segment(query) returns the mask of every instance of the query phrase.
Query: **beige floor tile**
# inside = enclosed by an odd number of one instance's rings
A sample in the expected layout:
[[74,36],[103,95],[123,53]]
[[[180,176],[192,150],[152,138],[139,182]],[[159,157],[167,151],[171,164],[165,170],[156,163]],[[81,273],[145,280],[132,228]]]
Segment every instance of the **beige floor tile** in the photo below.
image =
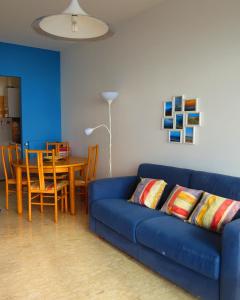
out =
[[[24,202],[24,213],[22,217],[18,216],[16,212],[16,199],[14,194],[10,199],[10,205],[9,212],[3,209],[0,216],[0,300],[86,300],[154,300],[158,299],[165,300],[191,300],[195,299],[183,290],[154,273],[144,266],[89,232],[87,218],[82,212],[79,204],[77,216],[60,213],[58,225],[54,224],[52,208],[46,208],[42,216],[37,208],[33,211],[33,223],[27,222],[26,198]],[[0,207],[4,207],[4,187],[0,183]]]

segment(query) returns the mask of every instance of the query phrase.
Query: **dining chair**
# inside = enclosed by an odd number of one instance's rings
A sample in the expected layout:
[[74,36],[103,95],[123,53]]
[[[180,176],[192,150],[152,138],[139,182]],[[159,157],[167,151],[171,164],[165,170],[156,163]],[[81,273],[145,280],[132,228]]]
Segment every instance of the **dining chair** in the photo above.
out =
[[[70,154],[70,146],[69,142],[46,142],[46,149],[47,151],[51,150],[55,150],[55,152],[56,156],[62,158],[62,159],[67,158],[69,158]],[[57,180],[68,179],[68,173],[64,173],[62,174],[57,174]],[[50,174],[47,179],[52,179]]]
[[85,170],[82,178],[78,179],[75,180],[75,186],[78,188],[80,188],[80,195],[83,195],[85,201],[86,207],[86,213],[88,213],[88,186],[91,181],[96,179],[97,165],[98,162],[99,146],[97,145],[93,146],[89,146],[88,149],[88,159],[87,166]]
[[46,151],[55,149],[56,153],[56,155],[61,157],[64,158],[68,158],[70,155],[70,146],[69,142],[47,142],[46,145]]
[[[7,210],[9,207],[9,194],[12,193],[16,193],[16,180],[15,171],[13,165],[13,161],[15,161],[19,162],[20,158],[20,154],[19,152],[18,145],[11,145],[7,146],[0,146],[1,154],[1,159],[3,167],[4,174],[5,180],[5,194],[6,192],[5,200],[6,204],[5,205]],[[27,180],[23,178],[22,183],[23,186],[27,186]]]
[[[32,205],[40,206],[40,212],[43,213],[43,206],[54,206],[54,222],[57,223],[58,221],[58,202],[61,201],[61,211],[64,212],[64,203],[66,212],[68,210],[67,197],[67,189],[68,181],[64,180],[57,181],[55,158],[55,150],[46,151],[38,150],[26,150],[26,167],[27,171],[28,193],[28,215],[29,221],[32,221]],[[32,174],[31,169],[31,163],[33,160],[36,167],[37,180],[32,181],[31,178]],[[44,166],[44,157],[49,155],[53,156],[51,162],[48,161],[48,167]],[[51,173],[53,180],[48,181],[45,177]],[[45,198],[48,199],[45,203]]]

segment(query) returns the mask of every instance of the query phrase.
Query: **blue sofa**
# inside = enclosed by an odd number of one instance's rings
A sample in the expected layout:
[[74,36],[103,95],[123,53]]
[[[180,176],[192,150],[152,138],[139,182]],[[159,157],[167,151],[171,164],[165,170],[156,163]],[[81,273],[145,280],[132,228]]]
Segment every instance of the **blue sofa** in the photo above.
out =
[[157,210],[153,210],[133,204],[128,202],[138,183],[140,177],[164,179],[168,184],[159,207],[163,205],[173,187],[177,184],[195,189],[199,189],[231,199],[240,200],[240,178],[158,165],[144,164],[139,167],[137,176],[99,180],[91,183],[89,187],[90,228],[93,232],[171,281],[175,283],[201,299],[214,300],[240,300],[240,219],[235,220],[225,226],[222,235],[205,230],[176,218],[162,213]]

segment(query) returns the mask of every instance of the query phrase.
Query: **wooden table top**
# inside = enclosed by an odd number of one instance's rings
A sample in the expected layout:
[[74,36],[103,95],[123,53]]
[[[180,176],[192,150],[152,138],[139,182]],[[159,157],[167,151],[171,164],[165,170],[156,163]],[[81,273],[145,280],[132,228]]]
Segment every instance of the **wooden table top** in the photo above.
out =
[[[55,162],[55,167],[57,168],[66,167],[64,168],[72,167],[76,167],[83,166],[87,165],[87,158],[81,157],[69,157]],[[14,167],[17,167],[26,168],[26,162],[25,160],[21,160],[19,163],[15,162],[13,162]],[[44,167],[49,168],[47,167],[51,168],[52,166],[52,162],[44,161]],[[30,162],[30,167],[36,167],[37,164],[35,159]]]

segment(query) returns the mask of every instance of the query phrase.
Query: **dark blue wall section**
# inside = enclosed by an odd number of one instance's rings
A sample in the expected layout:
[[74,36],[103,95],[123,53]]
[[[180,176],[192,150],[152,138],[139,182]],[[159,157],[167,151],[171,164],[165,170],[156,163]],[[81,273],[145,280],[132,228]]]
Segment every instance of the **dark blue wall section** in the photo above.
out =
[[45,141],[49,140],[54,141],[61,140],[61,110],[60,87],[60,53],[58,52],[22,46],[4,43],[0,43],[0,76],[12,76],[21,77],[21,96],[22,118],[22,139],[23,143],[30,141],[30,148],[43,148]]

